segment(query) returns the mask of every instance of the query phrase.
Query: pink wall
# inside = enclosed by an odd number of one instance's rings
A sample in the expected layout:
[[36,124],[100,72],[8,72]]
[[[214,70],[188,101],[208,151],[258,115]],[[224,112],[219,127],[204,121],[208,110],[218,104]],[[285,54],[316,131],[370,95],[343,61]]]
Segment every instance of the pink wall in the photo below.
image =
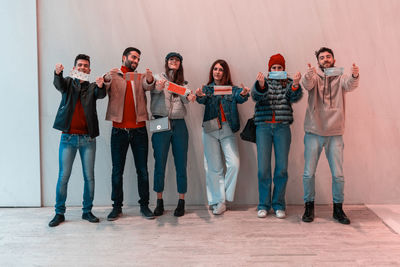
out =
[[[120,65],[122,50],[128,46],[136,46],[142,50],[142,59],[138,70],[143,71],[148,67],[158,74],[163,68],[163,60],[167,52],[177,50],[184,56],[185,76],[193,90],[206,82],[210,65],[217,58],[226,59],[230,65],[235,84],[252,85],[258,71],[265,71],[268,57],[278,52],[284,55],[288,72],[305,71],[307,63],[317,64],[313,51],[324,45],[334,49],[337,64],[349,72],[353,62],[360,66],[361,83],[357,90],[347,95],[347,110],[345,140],[345,203],[400,203],[400,163],[400,114],[397,110],[398,96],[398,71],[400,39],[399,28],[400,1],[325,0],[321,1],[226,1],[187,1],[181,0],[151,1],[63,1],[39,0],[38,4],[39,50],[42,153],[42,184],[44,205],[53,205],[58,166],[57,156],[59,133],[51,128],[60,98],[52,85],[52,73],[55,63],[62,62],[68,69],[72,68],[74,55],[83,52],[92,56],[92,78]],[[201,136],[202,106],[191,103],[187,118],[190,136],[188,204],[205,204],[206,199]],[[303,143],[304,132],[303,127],[307,96],[306,92],[300,103],[294,105],[295,121],[292,127],[292,139],[287,196],[288,203],[302,204]],[[101,135],[98,139],[96,170],[96,205],[106,205],[110,204],[111,180],[110,133],[112,125],[104,120],[107,100],[100,100],[98,104]],[[236,199],[236,203],[257,203],[257,176],[255,146],[239,140],[241,163]],[[331,203],[331,179],[328,164],[323,154],[317,170],[317,203]],[[125,175],[125,193],[127,203],[137,204],[137,194],[135,169],[129,154]],[[79,205],[81,201],[82,183],[80,162],[77,158],[70,184],[69,203]],[[168,164],[165,201],[169,203],[176,203],[176,190],[172,157]],[[250,101],[240,107],[242,125],[253,114],[254,102]],[[150,147],[149,164],[150,177],[152,181],[154,163]]]

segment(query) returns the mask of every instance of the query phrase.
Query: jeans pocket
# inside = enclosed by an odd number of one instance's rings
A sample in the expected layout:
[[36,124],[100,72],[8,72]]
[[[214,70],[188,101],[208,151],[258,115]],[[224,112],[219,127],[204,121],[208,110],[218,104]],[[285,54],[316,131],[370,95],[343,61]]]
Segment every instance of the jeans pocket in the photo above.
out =
[[141,128],[137,128],[136,130],[138,134],[145,135],[146,134],[147,136],[147,128],[145,127],[139,127]]
[[72,137],[72,135],[63,133],[61,136],[61,142],[66,143],[70,142],[70,141]]
[[118,135],[119,134],[121,130],[120,130],[117,128],[113,127],[112,130],[111,135]]

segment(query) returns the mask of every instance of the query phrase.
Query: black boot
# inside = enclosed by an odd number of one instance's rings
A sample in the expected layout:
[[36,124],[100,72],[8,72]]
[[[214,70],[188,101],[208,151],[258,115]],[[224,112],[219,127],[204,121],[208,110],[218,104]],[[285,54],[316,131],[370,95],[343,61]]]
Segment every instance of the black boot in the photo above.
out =
[[339,222],[343,224],[350,224],[350,220],[347,217],[342,208],[342,203],[334,203],[333,210],[333,218],[335,219]]
[[63,214],[56,214],[53,219],[48,223],[49,227],[53,227],[57,226],[61,223],[65,221],[65,218]]
[[120,207],[113,207],[112,211],[111,211],[107,217],[108,222],[109,221],[113,221],[116,220],[120,217],[122,216],[122,208]]
[[185,200],[183,199],[179,199],[177,207],[174,212],[174,216],[179,217],[184,215],[185,211]]
[[154,211],[154,215],[156,216],[160,216],[163,215],[164,210],[163,199],[157,199],[157,205]]
[[310,201],[312,202],[306,202],[305,205],[305,211],[302,217],[302,221],[305,222],[312,222],[314,219],[314,201]]
[[148,207],[149,206],[145,205],[140,207],[140,212],[142,216],[143,217],[147,219],[154,219],[155,217],[153,213]]

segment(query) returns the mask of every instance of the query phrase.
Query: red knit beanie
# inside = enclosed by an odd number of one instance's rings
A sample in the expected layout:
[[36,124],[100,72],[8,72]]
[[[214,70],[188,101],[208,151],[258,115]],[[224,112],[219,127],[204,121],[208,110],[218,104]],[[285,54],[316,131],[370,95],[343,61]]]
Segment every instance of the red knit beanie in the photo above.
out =
[[280,65],[284,68],[282,69],[285,70],[285,61],[284,57],[280,54],[278,52],[278,54],[271,56],[269,60],[268,67],[268,71],[271,71],[271,67],[276,64]]

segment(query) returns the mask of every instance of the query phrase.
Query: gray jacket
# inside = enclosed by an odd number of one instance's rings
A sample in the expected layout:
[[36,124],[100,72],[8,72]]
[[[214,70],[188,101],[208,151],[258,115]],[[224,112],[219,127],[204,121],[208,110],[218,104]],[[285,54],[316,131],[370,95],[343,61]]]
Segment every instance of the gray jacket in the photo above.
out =
[[186,104],[189,102],[186,97],[190,92],[186,85],[182,85],[186,88],[186,92],[184,96],[179,95],[172,93],[167,90],[168,84],[168,76],[164,73],[154,75],[155,81],[161,80],[163,79],[167,80],[164,89],[160,91],[155,88],[155,82],[151,85],[150,85],[151,100],[151,104],[150,109],[153,116],[158,116],[167,117],[167,116],[171,119],[182,119],[186,114],[186,108],[184,104]]

